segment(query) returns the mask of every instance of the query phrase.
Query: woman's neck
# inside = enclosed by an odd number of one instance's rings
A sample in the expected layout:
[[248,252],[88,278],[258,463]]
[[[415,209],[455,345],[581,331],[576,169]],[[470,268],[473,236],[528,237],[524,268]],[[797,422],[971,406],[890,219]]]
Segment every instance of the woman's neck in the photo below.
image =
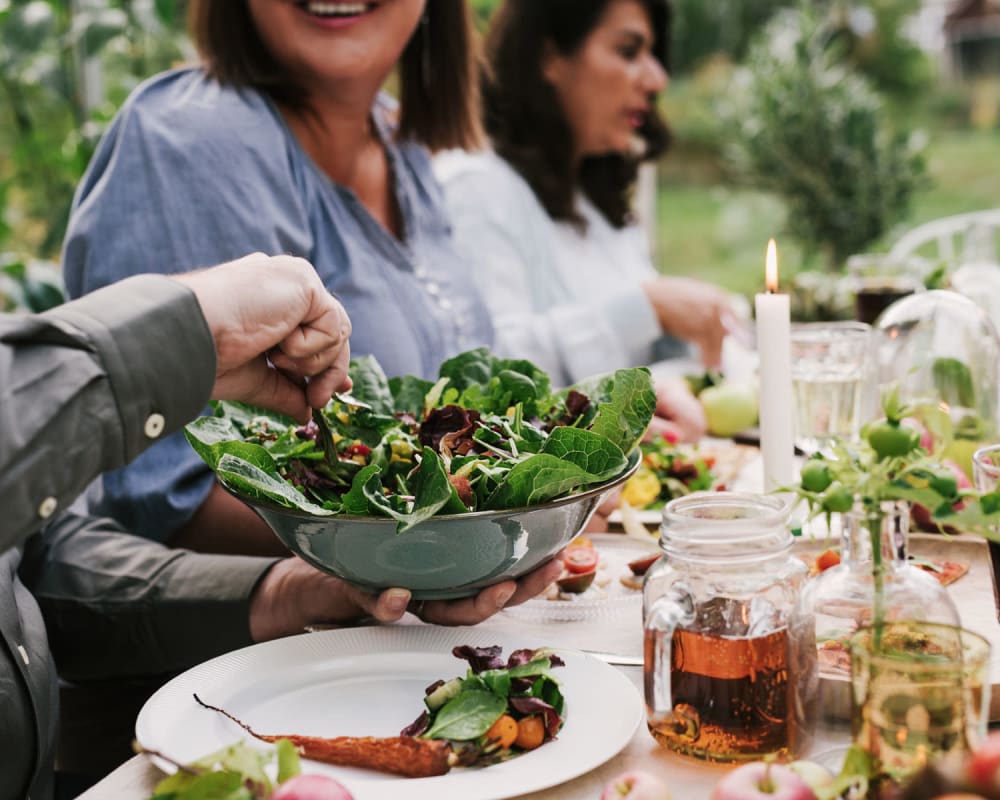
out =
[[353,188],[357,180],[359,165],[374,145],[378,145],[379,141],[371,117],[372,102],[338,103],[322,98],[312,98],[308,107],[301,110],[283,109],[283,113],[290,128],[304,149],[321,169],[336,183]]
[[395,237],[402,240],[405,234],[400,208],[392,186],[392,176],[386,153],[372,117],[372,109],[375,93],[358,93],[354,102],[341,96],[324,95],[310,99],[308,110],[296,111],[284,109],[283,113],[293,133],[314,162],[332,181],[351,190],[376,221]]

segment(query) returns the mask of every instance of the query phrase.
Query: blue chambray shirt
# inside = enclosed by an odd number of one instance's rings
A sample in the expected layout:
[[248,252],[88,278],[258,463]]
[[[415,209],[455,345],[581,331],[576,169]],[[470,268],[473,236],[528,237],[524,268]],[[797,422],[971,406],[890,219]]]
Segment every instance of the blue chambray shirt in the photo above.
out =
[[[426,151],[414,142],[393,142],[382,99],[372,113],[385,142],[404,228],[401,242],[379,225],[350,190],[331,181],[306,154],[271,103],[256,91],[219,86],[198,68],[185,68],[156,76],[134,90],[104,136],[76,194],[64,249],[63,270],[68,293],[74,297],[133,274],[178,272],[235,259],[255,251],[302,256],[312,262],[329,290],[340,299],[352,319],[351,355],[375,355],[389,376],[409,373],[432,379],[441,361],[464,350],[494,342],[490,318],[453,244],[440,190],[432,175]],[[106,474],[92,510],[112,516],[137,533],[162,541],[188,520],[210,491],[215,478],[179,433],[150,448],[128,467]]]

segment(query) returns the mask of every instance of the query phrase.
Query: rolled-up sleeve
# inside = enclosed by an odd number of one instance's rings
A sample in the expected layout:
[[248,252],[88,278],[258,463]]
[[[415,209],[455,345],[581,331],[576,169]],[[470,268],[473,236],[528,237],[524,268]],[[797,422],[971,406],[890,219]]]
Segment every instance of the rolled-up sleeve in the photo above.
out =
[[21,542],[44,522],[66,506],[100,473],[124,465],[165,434],[178,430],[204,407],[214,382],[215,356],[213,341],[195,296],[189,289],[163,276],[135,277],[33,317],[0,316],[0,504],[4,517],[0,527],[0,551]]

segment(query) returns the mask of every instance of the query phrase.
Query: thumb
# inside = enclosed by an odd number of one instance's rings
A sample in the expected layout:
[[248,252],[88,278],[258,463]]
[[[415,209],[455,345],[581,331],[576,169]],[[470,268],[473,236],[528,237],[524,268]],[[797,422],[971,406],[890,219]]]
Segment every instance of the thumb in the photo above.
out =
[[310,419],[310,409],[305,396],[304,388],[277,369],[267,367],[266,362],[262,361],[256,368],[246,376],[246,382],[252,388],[240,399],[249,404],[264,407],[284,414],[304,423]]

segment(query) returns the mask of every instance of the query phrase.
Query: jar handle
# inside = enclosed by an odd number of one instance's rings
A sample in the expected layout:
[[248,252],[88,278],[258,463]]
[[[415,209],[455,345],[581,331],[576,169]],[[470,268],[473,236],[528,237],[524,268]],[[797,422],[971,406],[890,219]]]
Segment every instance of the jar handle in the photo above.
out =
[[670,673],[672,638],[676,628],[680,625],[687,625],[695,620],[693,596],[685,589],[676,585],[670,592],[656,601],[647,614],[644,626],[645,653],[644,688],[649,721],[654,724],[670,719],[673,712]]

